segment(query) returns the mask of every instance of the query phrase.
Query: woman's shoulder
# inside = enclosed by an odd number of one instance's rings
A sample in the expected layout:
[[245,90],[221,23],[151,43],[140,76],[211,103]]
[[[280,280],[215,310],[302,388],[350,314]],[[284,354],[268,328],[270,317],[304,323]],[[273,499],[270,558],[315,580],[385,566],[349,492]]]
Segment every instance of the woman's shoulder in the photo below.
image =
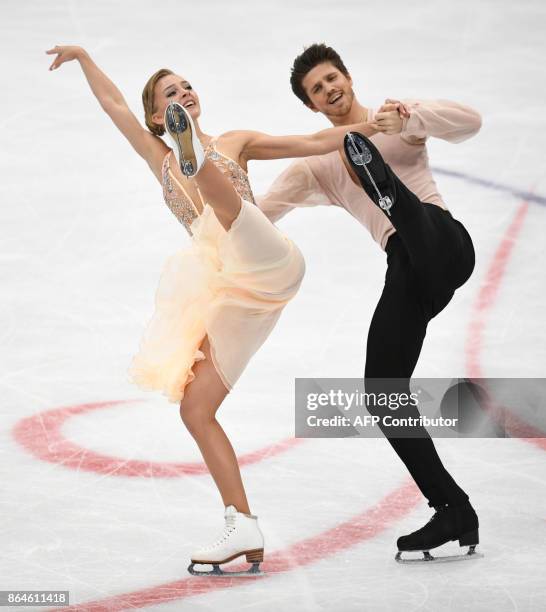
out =
[[232,149],[237,148],[242,148],[252,132],[245,130],[230,130],[232,131],[225,132],[216,137],[213,137],[211,142],[219,147],[223,147]]
[[226,132],[216,137],[213,137],[208,146],[214,149],[223,156],[235,161],[246,169],[246,165],[241,155],[249,138],[249,132],[241,130],[231,130],[233,131]]

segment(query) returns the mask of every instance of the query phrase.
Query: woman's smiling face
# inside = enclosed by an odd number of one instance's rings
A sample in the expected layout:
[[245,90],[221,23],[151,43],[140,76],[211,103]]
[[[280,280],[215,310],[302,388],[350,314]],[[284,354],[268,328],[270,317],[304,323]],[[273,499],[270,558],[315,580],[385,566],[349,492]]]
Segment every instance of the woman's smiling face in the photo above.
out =
[[155,86],[154,93],[154,113],[152,118],[154,122],[163,125],[165,111],[168,105],[172,102],[177,102],[184,107],[194,120],[200,116],[201,110],[198,95],[187,80],[180,76],[175,74],[170,74],[159,79]]

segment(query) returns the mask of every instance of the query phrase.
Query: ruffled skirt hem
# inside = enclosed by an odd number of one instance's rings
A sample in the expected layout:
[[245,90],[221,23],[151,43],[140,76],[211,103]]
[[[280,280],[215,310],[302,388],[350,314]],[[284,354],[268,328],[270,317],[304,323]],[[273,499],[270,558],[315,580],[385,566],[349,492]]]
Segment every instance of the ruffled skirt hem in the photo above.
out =
[[194,364],[206,358],[201,348],[204,339],[208,336],[213,364],[226,389],[230,391],[251,357],[269,334],[285,305],[296,293],[304,274],[304,263],[300,251],[272,225],[254,204],[243,201],[240,213],[228,233],[220,225],[210,206],[205,206],[203,213],[192,225],[193,240],[188,249],[178,251],[165,263],[155,297],[155,310],[129,369],[129,379],[143,390],[159,391],[172,403],[183,400],[185,386],[195,379]]

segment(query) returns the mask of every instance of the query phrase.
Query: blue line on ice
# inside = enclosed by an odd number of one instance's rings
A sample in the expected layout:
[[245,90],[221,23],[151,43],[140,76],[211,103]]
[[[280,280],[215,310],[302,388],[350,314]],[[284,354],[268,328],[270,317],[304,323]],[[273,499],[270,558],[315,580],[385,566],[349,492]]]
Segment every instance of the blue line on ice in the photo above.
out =
[[546,205],[546,197],[527,191],[515,188],[508,185],[504,185],[496,182],[469,175],[460,172],[434,167],[432,169],[433,173],[437,173],[456,178],[460,178],[470,183],[476,184],[484,187],[508,193],[519,199],[525,200],[530,203],[533,202],[542,205]]

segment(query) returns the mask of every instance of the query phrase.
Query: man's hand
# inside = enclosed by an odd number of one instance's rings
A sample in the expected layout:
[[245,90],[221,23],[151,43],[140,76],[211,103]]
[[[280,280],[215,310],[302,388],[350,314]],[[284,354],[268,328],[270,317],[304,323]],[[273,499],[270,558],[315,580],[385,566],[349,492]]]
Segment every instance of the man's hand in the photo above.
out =
[[400,101],[395,99],[391,99],[387,98],[385,101],[384,105],[380,108],[378,112],[381,112],[385,105],[395,105],[399,113],[402,118],[408,118],[410,115],[410,109],[407,105]]
[[400,101],[392,99],[386,99],[384,104],[383,104],[375,115],[372,124],[377,131],[390,135],[396,134],[401,132],[403,125],[403,119],[410,117],[410,110],[405,104]]

